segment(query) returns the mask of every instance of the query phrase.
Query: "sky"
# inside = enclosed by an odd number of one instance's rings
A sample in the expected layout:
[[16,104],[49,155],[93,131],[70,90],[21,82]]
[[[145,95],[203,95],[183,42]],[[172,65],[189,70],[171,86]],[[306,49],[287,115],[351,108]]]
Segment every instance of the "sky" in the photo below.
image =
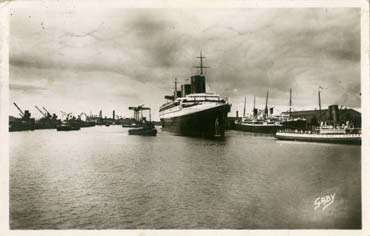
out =
[[175,77],[181,83],[189,83],[189,77],[200,72],[194,66],[200,65],[198,57],[201,50],[206,58],[207,91],[227,97],[232,106],[230,115],[234,116],[237,109],[241,115],[245,96],[247,101],[247,112],[251,112],[255,95],[257,108],[264,108],[267,90],[269,94],[269,107],[275,107],[276,112],[288,110],[289,101],[289,88],[293,90],[293,110],[314,109],[318,107],[318,90],[320,86],[323,109],[332,104],[359,109],[361,104],[360,53],[360,9],[354,8],[259,9],[248,8],[232,9],[87,9],[41,9],[11,8],[10,13],[10,114],[17,116],[18,112],[12,103],[16,102],[23,110],[28,109],[35,118],[42,116],[33,106],[43,106],[60,116],[60,111],[72,112],[76,115],[82,112],[96,114],[103,110],[103,116],[111,116],[113,108],[118,115],[129,117],[133,115],[127,106],[144,105],[152,108],[152,118],[159,120],[159,106],[167,101],[163,97],[172,93]]

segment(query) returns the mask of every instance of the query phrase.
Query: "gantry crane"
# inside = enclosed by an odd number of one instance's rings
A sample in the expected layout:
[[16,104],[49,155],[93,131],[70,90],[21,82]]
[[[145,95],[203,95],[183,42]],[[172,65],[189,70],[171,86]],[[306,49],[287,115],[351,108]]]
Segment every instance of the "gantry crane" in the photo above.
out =
[[136,107],[129,107],[129,110],[133,110],[134,112],[134,119],[138,121],[141,121],[143,117],[143,111],[145,110],[149,110],[149,121],[151,121],[151,109],[148,107],[144,107],[144,104],[141,105]]

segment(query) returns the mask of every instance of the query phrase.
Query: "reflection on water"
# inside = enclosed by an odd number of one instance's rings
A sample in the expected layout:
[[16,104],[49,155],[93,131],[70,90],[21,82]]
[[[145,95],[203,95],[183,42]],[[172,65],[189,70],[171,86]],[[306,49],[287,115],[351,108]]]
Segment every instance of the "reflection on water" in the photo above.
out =
[[[227,138],[213,140],[176,136],[160,131],[157,137],[128,136],[127,129],[118,126],[86,128],[75,132],[57,132],[53,130],[39,130],[31,132],[10,133],[10,220],[12,229],[152,229],[167,228],[180,229],[193,228],[197,229],[206,228],[215,229],[226,228],[265,229],[324,228],[361,228],[361,146],[276,141],[273,136],[264,136],[232,131],[226,133]],[[319,197],[336,193],[335,201],[324,210],[320,209],[314,210],[314,201]]]

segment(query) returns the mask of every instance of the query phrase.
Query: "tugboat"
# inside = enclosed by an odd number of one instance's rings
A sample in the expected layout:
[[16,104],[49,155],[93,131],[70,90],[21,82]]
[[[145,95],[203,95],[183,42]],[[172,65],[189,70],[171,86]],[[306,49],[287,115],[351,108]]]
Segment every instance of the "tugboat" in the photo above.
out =
[[277,130],[281,128],[282,126],[279,121],[278,119],[274,119],[272,116],[273,110],[273,108],[270,108],[270,117],[269,117],[267,104],[268,102],[268,93],[267,91],[266,102],[263,117],[258,117],[258,111],[255,107],[255,97],[254,100],[253,117],[251,118],[245,117],[245,111],[243,115],[244,117],[240,120],[236,120],[235,123],[235,127],[237,130],[249,132],[262,133],[270,133],[275,134]]
[[[151,120],[151,110],[150,108],[142,107],[145,105],[142,105],[134,108],[137,108],[134,110],[141,113],[141,118],[140,123],[142,124],[140,128],[132,129],[128,130],[129,135],[133,135],[152,136],[156,136],[157,132],[157,131],[154,124]],[[146,118],[142,116],[142,111],[144,110],[149,110],[149,121],[150,122],[146,121]],[[137,117],[135,114],[135,118],[140,119],[138,115]],[[136,114],[139,115],[139,113]]]
[[129,135],[133,135],[150,136],[156,136],[157,132],[157,131],[153,123],[151,122],[146,122],[144,118],[143,125],[141,128],[133,129],[128,130]]
[[180,91],[177,90],[177,82],[175,79],[175,90],[173,95],[164,97],[169,101],[161,106],[159,110],[159,115],[163,130],[169,131],[179,135],[208,137],[211,138],[224,136],[227,114],[230,110],[231,106],[228,102],[226,98],[221,97],[217,94],[206,92],[206,78],[203,73],[203,69],[208,67],[203,66],[203,57],[201,51],[200,56],[200,66],[194,68],[200,68],[200,74],[191,77],[191,84],[183,84]]

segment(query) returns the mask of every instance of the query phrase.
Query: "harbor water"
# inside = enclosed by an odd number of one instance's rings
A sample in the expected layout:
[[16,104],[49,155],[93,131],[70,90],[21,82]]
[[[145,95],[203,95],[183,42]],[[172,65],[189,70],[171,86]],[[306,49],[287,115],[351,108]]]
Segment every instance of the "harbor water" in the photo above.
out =
[[[90,128],[84,128],[79,131],[61,132],[54,130],[40,130],[10,133],[10,229],[356,229],[361,228],[361,146],[333,144],[278,141],[272,136],[227,130],[225,139],[213,140],[179,136],[159,130],[157,137],[128,136],[128,129],[120,126],[97,126]],[[315,208],[319,201],[335,194],[335,198],[324,207]]]

